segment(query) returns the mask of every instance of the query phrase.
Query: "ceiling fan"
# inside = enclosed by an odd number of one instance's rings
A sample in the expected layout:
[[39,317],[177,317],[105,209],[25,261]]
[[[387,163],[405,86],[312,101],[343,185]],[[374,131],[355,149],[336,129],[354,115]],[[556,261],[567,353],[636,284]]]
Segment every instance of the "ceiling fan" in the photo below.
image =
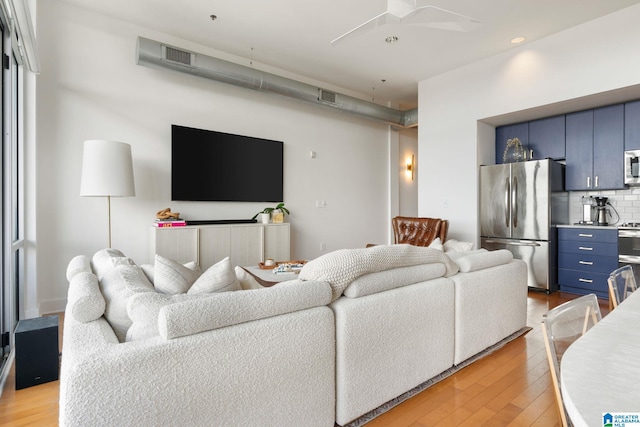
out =
[[416,25],[431,28],[454,31],[468,32],[482,24],[482,22],[472,18],[431,5],[425,4],[420,0],[387,0],[387,6],[386,11],[378,15],[331,41],[331,45],[335,45],[346,40],[356,37],[377,27],[389,24],[403,24]]

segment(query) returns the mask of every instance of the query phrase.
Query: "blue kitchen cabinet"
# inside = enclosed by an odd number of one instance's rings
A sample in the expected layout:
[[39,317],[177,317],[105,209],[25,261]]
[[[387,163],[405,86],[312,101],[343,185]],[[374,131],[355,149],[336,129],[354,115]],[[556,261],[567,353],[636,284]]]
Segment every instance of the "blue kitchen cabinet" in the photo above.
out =
[[588,110],[566,115],[566,157],[565,180],[565,187],[567,191],[580,190],[587,190],[591,188],[591,183],[593,168],[593,110]]
[[528,122],[502,126],[496,128],[496,141],[495,145],[496,151],[495,155],[496,157],[496,164],[503,164],[503,155],[507,144],[507,140],[514,138],[518,138],[526,149],[528,148],[529,134],[529,126]]
[[624,189],[624,104],[618,104],[600,108],[594,110],[594,134],[593,151],[594,149],[593,162],[594,189]]
[[560,160],[565,158],[565,115],[560,115],[529,122],[529,129],[528,146],[532,159],[543,159],[550,158],[556,160]]
[[590,293],[594,293],[600,298],[608,299],[608,288],[607,279],[610,272],[618,268],[618,255],[617,232],[615,228],[578,227],[574,228],[558,228],[558,283],[560,291],[583,295]]
[[625,128],[624,142],[625,150],[640,150],[640,101],[625,103],[625,109],[624,130]]
[[583,111],[566,115],[566,178],[565,183],[567,191],[605,190],[624,189],[623,166],[624,142],[624,104],[618,104],[611,106]]

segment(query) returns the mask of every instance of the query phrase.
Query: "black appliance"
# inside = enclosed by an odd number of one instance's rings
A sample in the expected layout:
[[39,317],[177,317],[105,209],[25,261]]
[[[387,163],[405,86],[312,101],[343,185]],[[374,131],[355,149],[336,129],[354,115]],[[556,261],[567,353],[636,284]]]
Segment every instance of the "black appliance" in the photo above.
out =
[[46,316],[38,318],[20,320],[15,330],[15,384],[16,390],[52,381],[59,380],[59,365],[58,316]]
[[252,137],[172,125],[171,184],[172,201],[225,201],[248,202],[283,202],[283,142]]

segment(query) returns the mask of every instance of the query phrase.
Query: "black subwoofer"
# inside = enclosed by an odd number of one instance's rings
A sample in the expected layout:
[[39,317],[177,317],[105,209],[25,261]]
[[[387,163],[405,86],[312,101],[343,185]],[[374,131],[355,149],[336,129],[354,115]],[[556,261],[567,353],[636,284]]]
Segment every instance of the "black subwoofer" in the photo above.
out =
[[52,381],[58,380],[59,374],[58,316],[46,316],[38,318],[20,320],[15,330],[15,360],[16,390]]

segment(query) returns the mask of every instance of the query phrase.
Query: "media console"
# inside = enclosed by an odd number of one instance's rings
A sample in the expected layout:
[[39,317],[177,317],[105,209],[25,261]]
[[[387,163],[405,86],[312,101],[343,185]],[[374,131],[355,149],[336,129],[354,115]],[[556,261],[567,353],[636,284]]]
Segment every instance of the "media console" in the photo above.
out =
[[153,263],[156,254],[184,263],[196,261],[203,270],[228,256],[233,266],[256,266],[267,258],[272,258],[279,261],[291,259],[290,248],[290,223],[267,224],[257,223],[223,223],[195,225],[187,220],[187,226],[181,227],[169,227],[165,228],[151,227],[150,262]]
[[187,220],[187,225],[205,225],[226,224],[244,224],[257,223],[257,219],[226,219],[222,220]]

